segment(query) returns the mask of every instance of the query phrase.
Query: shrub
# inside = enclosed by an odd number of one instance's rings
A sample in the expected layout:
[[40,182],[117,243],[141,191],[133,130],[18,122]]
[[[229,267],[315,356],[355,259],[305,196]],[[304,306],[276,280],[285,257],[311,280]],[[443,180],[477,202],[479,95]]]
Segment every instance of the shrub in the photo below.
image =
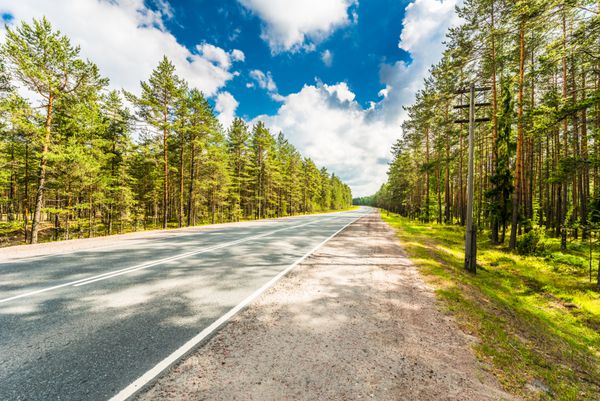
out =
[[543,245],[544,233],[543,229],[538,227],[530,230],[525,234],[519,237],[517,241],[516,248],[517,252],[522,255],[529,255],[534,253]]

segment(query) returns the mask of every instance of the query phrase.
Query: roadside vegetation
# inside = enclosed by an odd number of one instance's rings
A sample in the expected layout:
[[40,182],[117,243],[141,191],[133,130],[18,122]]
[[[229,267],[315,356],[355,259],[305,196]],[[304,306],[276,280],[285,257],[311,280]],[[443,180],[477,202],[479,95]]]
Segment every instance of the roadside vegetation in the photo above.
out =
[[468,144],[469,85],[475,84],[473,179],[474,184],[473,215],[475,224],[488,232],[492,242],[503,244],[522,253],[534,252],[540,235],[559,240],[560,250],[566,251],[580,240],[588,241],[591,235],[597,242],[600,228],[600,61],[598,55],[600,32],[598,2],[541,0],[514,1],[500,0],[469,0],[457,9],[463,23],[449,31],[442,59],[431,70],[413,104],[406,108],[407,114],[401,136],[391,149],[392,155],[387,181],[374,196],[359,199],[355,202],[371,204],[426,222],[465,225],[467,220]]
[[[528,400],[597,400],[600,393],[600,294],[589,277],[589,244],[579,241],[570,242],[567,251],[560,250],[560,239],[545,238],[535,253],[525,256],[509,251],[506,246],[494,244],[489,240],[489,233],[481,233],[478,245],[478,273],[474,275],[464,271],[464,227],[426,223],[382,211],[382,218],[394,228],[410,258],[417,265],[429,284],[434,287],[439,300],[464,331],[479,338],[475,351],[479,358],[488,364],[507,390]],[[599,255],[597,250],[592,254],[597,262]]]
[[44,19],[7,28],[5,40],[0,46],[0,245],[97,236],[143,229],[191,226],[199,224],[277,217],[347,208],[351,206],[351,190],[336,175],[316,166],[310,158],[303,157],[281,132],[273,133],[260,121],[251,126],[242,119],[236,118],[230,127],[222,127],[212,106],[202,93],[179,77],[172,62],[164,56],[149,77],[142,77],[139,93],[108,89],[108,81],[93,62],[80,57],[80,49]]
[[[423,88],[408,108],[400,139],[394,144],[387,180],[375,195],[354,200],[355,204],[367,204],[386,209],[382,217],[394,227],[409,254],[463,330],[481,339],[475,347],[478,356],[489,365],[506,389],[528,400],[600,400],[600,91],[598,3],[589,1],[545,1],[469,0],[457,8],[462,22],[449,31],[442,60],[432,67]],[[477,274],[468,273],[465,268],[465,233],[470,202],[477,239]],[[469,106],[474,103],[473,156],[468,157]],[[474,192],[471,200],[467,186],[471,162]],[[471,87],[476,96],[470,100]]]

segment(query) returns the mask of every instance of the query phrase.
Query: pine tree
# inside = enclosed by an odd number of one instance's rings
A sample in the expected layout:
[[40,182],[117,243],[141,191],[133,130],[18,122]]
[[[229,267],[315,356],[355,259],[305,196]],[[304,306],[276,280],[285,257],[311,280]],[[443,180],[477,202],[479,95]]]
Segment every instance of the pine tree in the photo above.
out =
[[162,228],[166,228],[168,223],[169,165],[169,136],[173,130],[176,123],[176,110],[184,91],[184,83],[175,73],[175,67],[165,55],[146,83],[141,81],[141,96],[137,97],[130,93],[126,93],[127,97],[136,105],[139,118],[159,130],[162,136],[163,160]]
[[43,100],[43,106],[45,110],[44,132],[40,155],[37,190],[30,242],[35,244],[38,240],[38,235],[44,198],[47,165],[52,143],[52,124],[55,102],[62,100],[67,97],[82,95],[89,91],[98,90],[107,84],[107,80],[100,78],[97,67],[92,63],[79,58],[80,48],[71,44],[69,38],[63,35],[58,31],[53,31],[51,24],[44,18],[40,20],[34,20],[32,25],[25,22],[15,29],[7,28],[6,40],[2,48],[2,55],[12,67],[14,77],[29,89],[38,94]]

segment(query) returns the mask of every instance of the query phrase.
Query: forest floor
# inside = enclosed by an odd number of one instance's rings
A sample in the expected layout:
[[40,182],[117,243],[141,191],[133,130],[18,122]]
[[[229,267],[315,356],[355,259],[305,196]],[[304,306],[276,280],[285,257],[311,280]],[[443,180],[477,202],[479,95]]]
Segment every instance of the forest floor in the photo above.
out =
[[600,294],[597,290],[595,280],[589,282],[588,245],[577,242],[569,243],[567,252],[560,252],[558,239],[546,239],[542,250],[533,256],[522,256],[509,252],[505,247],[492,245],[484,232],[478,236],[478,270],[475,276],[464,271],[464,228],[450,225],[425,224],[382,211],[382,218],[397,230],[397,235],[410,258],[417,266],[429,285],[434,286],[438,298],[464,331],[478,338],[475,348],[479,360],[488,364],[505,389],[527,400],[600,400]]
[[469,400],[476,401],[517,399],[502,390],[498,382],[476,358],[472,350],[477,340],[459,330],[453,319],[441,312],[433,291],[425,282],[394,236],[394,232],[377,213],[372,213],[354,223],[327,243],[232,320],[204,345],[176,365],[137,399],[142,400],[364,400]]

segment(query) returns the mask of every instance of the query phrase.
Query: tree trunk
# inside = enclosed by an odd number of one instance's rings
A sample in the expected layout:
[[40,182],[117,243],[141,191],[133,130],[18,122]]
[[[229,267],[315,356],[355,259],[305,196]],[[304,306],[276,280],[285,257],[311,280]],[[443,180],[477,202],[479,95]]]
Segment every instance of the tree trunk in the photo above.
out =
[[191,140],[190,159],[191,157],[190,164],[190,180],[188,190],[187,225],[188,227],[192,225],[192,219],[193,197],[194,186],[195,174],[195,144],[193,139]]
[[427,126],[425,129],[426,153],[426,172],[425,183],[426,187],[425,192],[425,222],[428,223],[429,221],[429,203],[430,187],[429,178],[430,180],[429,173],[429,129]]
[[[495,25],[494,0],[491,1],[491,24],[490,28],[491,32],[491,56],[492,70],[491,79],[492,83],[491,87],[492,95],[492,150],[491,154],[492,162],[491,170],[490,174],[493,175],[497,168],[497,159],[498,155],[497,146],[497,89],[496,66],[496,58]],[[491,239],[494,244],[498,244],[499,240],[498,236],[499,224],[497,216],[492,213],[491,216],[491,222],[490,226],[491,230]]]
[[38,242],[38,235],[41,216],[41,210],[43,206],[43,197],[45,188],[44,187],[46,179],[47,159],[51,137],[51,130],[53,107],[54,96],[50,94],[48,95],[47,114],[45,125],[45,135],[40,158],[39,176],[35,207],[32,224],[32,229],[30,243],[34,244]]
[[511,233],[509,245],[509,249],[514,249],[516,245],[517,230],[519,214],[519,209],[521,194],[522,173],[523,143],[523,98],[524,76],[524,67],[525,47],[524,43],[525,25],[523,21],[520,23],[519,36],[519,51],[520,55],[519,64],[518,105],[517,108],[517,143],[516,156],[515,181],[515,190],[513,194],[512,205]]
[[164,171],[163,194],[163,209],[162,228],[167,229],[168,208],[168,141],[168,130],[166,126],[167,120],[167,116],[165,113],[164,118],[165,127],[163,130],[163,153]]
[[184,195],[183,197],[184,191],[184,136],[181,132],[180,145],[180,150],[179,181],[179,203],[178,224],[179,229],[183,226],[184,210]]
[[24,226],[23,224],[24,230],[24,242],[27,243],[28,239],[28,229],[29,207],[29,143],[27,140],[25,143],[25,168],[24,191]]
[[[581,141],[581,161],[580,196],[581,219],[582,233],[582,239],[585,240],[588,234],[587,225],[588,224],[587,217],[588,212],[587,207],[589,196],[589,183],[588,150],[587,123],[587,113],[586,109],[582,109],[582,116]],[[582,71],[582,98],[586,99],[586,72]]]
[[[566,180],[563,176],[561,181],[562,193],[562,207],[560,219],[561,229],[560,228],[561,244],[561,250],[566,250],[567,245],[566,222],[568,207],[568,186]],[[566,13],[563,8],[562,21],[563,43],[562,68],[562,95],[564,101],[567,97],[567,72],[566,49]],[[568,159],[568,124],[567,119],[563,119],[563,143],[564,159]]]

